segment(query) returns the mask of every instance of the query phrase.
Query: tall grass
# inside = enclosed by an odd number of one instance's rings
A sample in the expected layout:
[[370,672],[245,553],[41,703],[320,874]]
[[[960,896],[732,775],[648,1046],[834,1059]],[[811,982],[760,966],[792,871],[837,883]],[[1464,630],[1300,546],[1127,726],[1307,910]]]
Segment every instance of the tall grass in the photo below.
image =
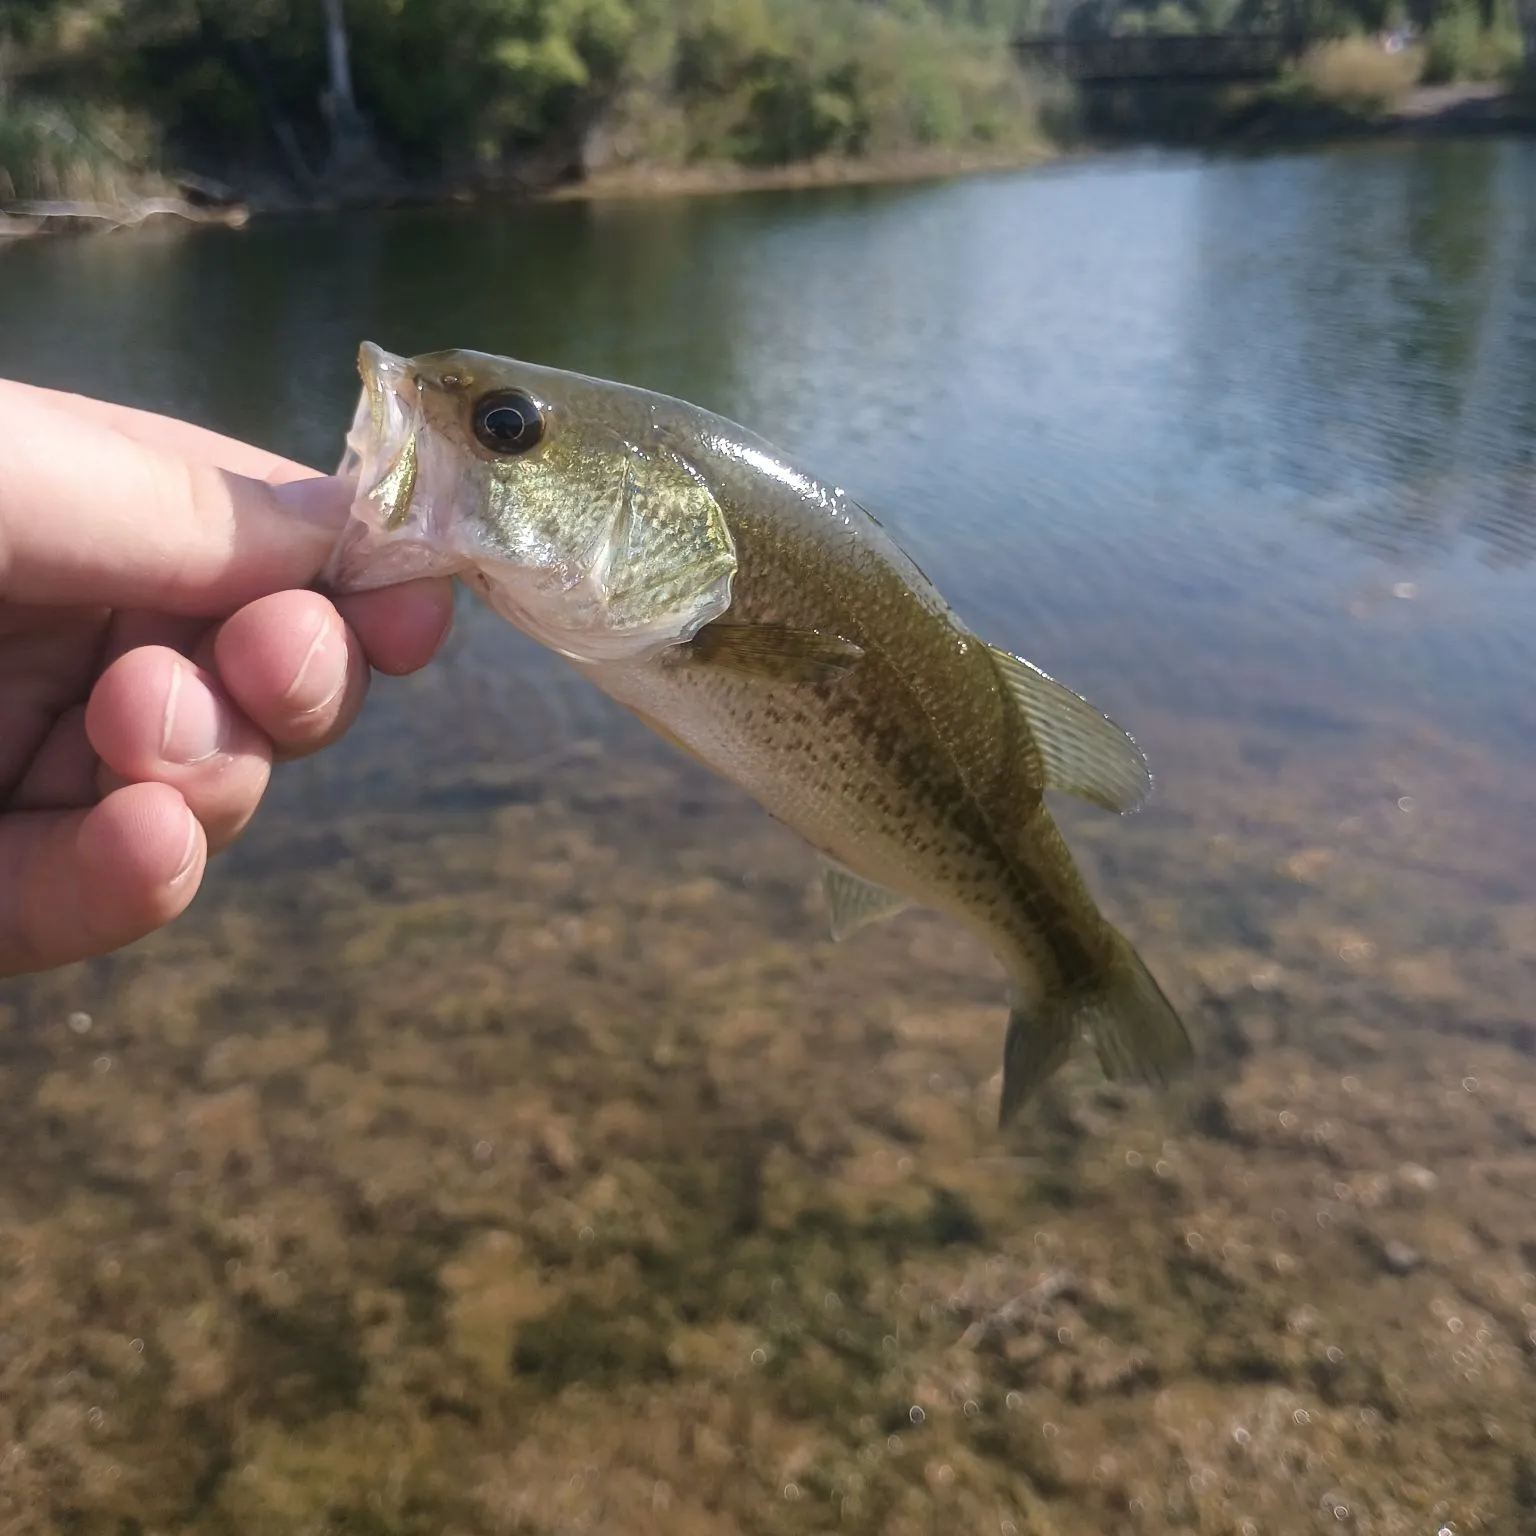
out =
[[1297,92],[1321,103],[1359,111],[1380,111],[1394,106],[1418,84],[1426,61],[1423,48],[1411,47],[1390,54],[1372,37],[1353,36],[1314,46],[1304,55],[1293,70],[1290,83]]
[[153,171],[154,138],[141,120],[126,112],[95,107],[71,109],[57,102],[0,95],[0,207],[35,201],[61,201],[124,206],[137,198],[166,190]]

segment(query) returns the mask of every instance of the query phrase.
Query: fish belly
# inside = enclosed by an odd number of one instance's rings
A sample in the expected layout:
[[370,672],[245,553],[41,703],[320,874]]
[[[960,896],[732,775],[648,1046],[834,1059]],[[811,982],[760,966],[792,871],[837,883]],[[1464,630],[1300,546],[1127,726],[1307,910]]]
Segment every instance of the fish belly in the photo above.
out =
[[924,796],[879,758],[859,711],[828,709],[814,689],[770,688],[748,681],[695,675],[651,664],[630,668],[585,669],[596,684],[714,772],[737,786],[821,853],[864,878],[927,905],[991,926],[991,889],[998,884],[997,854],[946,823],[940,796]]

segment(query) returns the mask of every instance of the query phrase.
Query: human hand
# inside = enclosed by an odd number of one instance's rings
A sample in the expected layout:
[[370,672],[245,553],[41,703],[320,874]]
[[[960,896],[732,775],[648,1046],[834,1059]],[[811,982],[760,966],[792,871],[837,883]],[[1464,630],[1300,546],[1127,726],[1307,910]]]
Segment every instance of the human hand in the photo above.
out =
[[341,482],[257,449],[169,418],[0,380],[0,978],[53,967],[122,947],[170,921],[188,905],[200,885],[208,856],[236,838],[257,809],[274,762],[306,755],[334,742],[358,716],[373,669],[401,675],[425,667],[445,638],[452,619],[451,583],[438,577],[331,601],[306,587],[317,575],[345,523],[349,494]]

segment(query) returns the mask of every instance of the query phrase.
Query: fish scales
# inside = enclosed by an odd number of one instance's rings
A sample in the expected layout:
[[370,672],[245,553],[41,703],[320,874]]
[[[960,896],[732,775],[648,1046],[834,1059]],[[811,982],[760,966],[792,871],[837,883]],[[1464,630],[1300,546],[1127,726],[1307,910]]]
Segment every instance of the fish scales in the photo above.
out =
[[[1037,850],[1044,782],[1033,740],[1005,696],[987,652],[959,626],[921,572],[883,542],[851,530],[841,507],[807,517],[803,500],[758,480],[745,486],[725,485],[722,502],[737,542],[738,568],[731,619],[837,632],[864,648],[866,655],[850,674],[829,682],[784,689],[691,664],[684,654],[593,676],[610,695],[666,727],[697,756],[732,780],[824,854],[874,882],[987,926],[1018,941],[1022,927],[1035,969],[1062,986],[1072,986],[1103,963],[1103,950],[1076,937],[1084,901],[1093,906],[1059,837]],[[1075,923],[1063,907],[1074,900],[1080,912]]]

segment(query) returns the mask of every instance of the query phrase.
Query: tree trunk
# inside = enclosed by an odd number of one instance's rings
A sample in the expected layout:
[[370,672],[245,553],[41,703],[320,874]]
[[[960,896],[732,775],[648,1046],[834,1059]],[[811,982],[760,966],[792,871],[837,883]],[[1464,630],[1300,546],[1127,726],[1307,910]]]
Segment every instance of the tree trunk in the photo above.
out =
[[330,129],[329,179],[339,183],[364,178],[377,170],[377,161],[369,128],[357,106],[351,77],[349,44],[343,0],[322,0],[327,44],[328,84],[322,100],[322,108]]
[[325,19],[329,73],[329,98],[334,121],[356,120],[357,112],[350,71],[349,48],[343,0],[323,0]]

